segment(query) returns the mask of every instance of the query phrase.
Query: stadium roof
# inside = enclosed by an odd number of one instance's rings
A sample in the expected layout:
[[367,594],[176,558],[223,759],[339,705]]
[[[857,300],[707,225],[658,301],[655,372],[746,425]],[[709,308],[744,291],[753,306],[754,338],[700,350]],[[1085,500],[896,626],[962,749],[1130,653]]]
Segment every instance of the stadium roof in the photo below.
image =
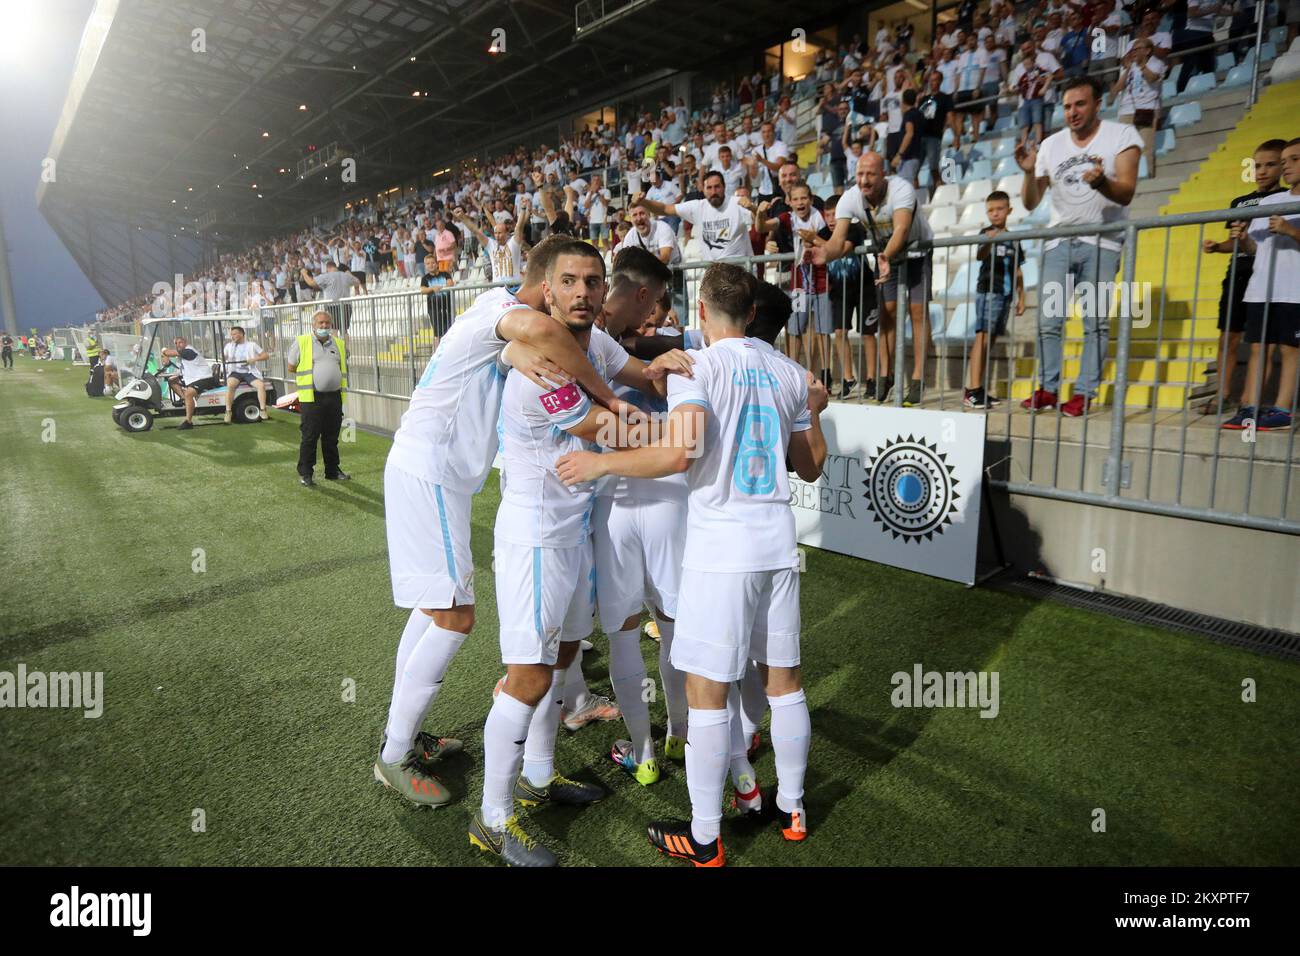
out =
[[[519,0],[98,0],[86,29],[50,155],[57,162],[57,180],[38,188],[41,209],[94,283],[111,303],[148,290],[153,282],[197,267],[190,260],[211,250],[191,237],[204,226],[228,239],[265,235],[303,225],[313,212],[438,168],[531,124],[572,113],[673,71],[703,68],[726,53],[788,38],[794,10],[779,0],[584,0]],[[355,185],[341,183],[335,169],[299,178],[299,161],[332,144],[357,161]],[[804,0],[797,13],[811,25],[846,5],[840,0]],[[148,236],[150,250],[121,250],[121,227]]]

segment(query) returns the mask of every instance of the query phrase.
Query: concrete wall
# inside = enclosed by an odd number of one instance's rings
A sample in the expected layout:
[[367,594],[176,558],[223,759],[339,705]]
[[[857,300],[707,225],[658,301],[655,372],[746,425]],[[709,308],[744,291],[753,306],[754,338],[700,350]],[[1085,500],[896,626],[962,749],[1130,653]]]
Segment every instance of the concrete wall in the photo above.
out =
[[[1006,558],[1019,570],[1041,570],[1059,580],[1096,586],[1105,590],[1228,619],[1300,633],[1300,587],[1296,584],[1300,563],[1300,537],[1273,532],[1256,531],[1212,523],[994,492],[991,499]],[[995,557],[987,530],[981,542],[981,567],[992,566]],[[1105,571],[1095,571],[1097,548],[1104,549]]]

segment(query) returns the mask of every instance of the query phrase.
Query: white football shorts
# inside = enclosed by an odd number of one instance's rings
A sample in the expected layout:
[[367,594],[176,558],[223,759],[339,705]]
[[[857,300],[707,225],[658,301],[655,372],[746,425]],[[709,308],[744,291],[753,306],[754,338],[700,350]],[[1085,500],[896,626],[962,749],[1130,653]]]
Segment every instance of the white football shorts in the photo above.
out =
[[560,642],[574,642],[585,638],[592,633],[595,601],[595,575],[590,541],[568,548],[533,547],[497,540],[494,554],[495,576],[502,660],[506,664],[556,664]]
[[598,605],[601,627],[607,633],[617,632],[628,618],[639,613],[644,605],[656,607],[671,619],[676,617],[687,512],[686,502],[623,497],[601,496],[596,499],[592,522]]
[[796,569],[785,569],[747,572],[716,572],[683,570],[675,634],[671,649],[671,662],[677,669],[719,682],[739,681],[750,659],[775,667],[794,667],[800,664],[800,624],[799,575]]
[[389,462],[384,474],[385,517],[393,598],[396,606],[407,608],[446,609],[456,605],[473,605],[475,601],[473,585],[473,564],[470,542],[471,495],[449,490],[407,472]]

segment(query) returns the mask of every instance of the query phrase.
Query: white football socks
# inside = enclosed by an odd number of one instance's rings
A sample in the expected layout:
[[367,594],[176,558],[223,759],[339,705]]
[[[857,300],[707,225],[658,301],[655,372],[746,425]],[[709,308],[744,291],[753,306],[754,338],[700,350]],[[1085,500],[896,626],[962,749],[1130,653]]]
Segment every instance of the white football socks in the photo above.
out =
[[648,702],[645,698],[646,669],[640,649],[640,628],[634,628],[609,634],[610,652],[609,672],[614,695],[621,711],[633,746],[635,761],[639,764],[654,757]]
[[527,732],[523,758],[523,774],[533,786],[544,786],[549,783],[554,775],[554,752],[565,688],[566,670],[552,669],[552,683],[547,693],[534,709]]
[[661,636],[659,655],[659,670],[667,716],[667,735],[685,739],[688,731],[688,708],[685,688],[686,674],[673,666],[670,659],[671,649],[675,628],[675,623],[656,618]]
[[756,664],[751,659],[747,664],[745,673],[740,681],[741,701],[741,723],[747,746],[753,734],[757,732],[767,708],[767,700],[762,679]]
[[728,710],[704,710],[688,708],[689,736],[686,752],[686,774],[692,809],[692,835],[697,844],[711,844],[719,838],[722,813],[723,790],[726,778],[730,752],[730,726],[732,722]]
[[490,827],[500,829],[513,813],[513,790],[519,771],[529,724],[535,708],[516,700],[504,690],[495,697],[484,727],[484,788],[481,808],[483,821]]
[[566,670],[563,686],[565,693],[565,709],[570,713],[580,710],[588,701],[590,694],[582,672],[583,651],[580,646],[574,659]]
[[786,813],[802,806],[804,783],[811,738],[810,714],[803,689],[782,696],[766,698],[771,707],[771,741],[775,759],[778,782],[777,806]]
[[743,732],[743,712],[740,689],[736,683],[731,683],[728,693],[727,710],[729,721],[729,763],[732,782],[737,793],[751,794],[757,783],[757,775],[748,758],[747,751],[750,737]]
[[402,635],[397,653],[393,695],[395,697],[400,686],[407,660],[410,654],[433,620],[432,616],[424,614],[419,608],[412,609]]
[[449,665],[468,635],[441,628],[429,618],[427,628],[406,658],[391,702],[387,726],[387,739],[380,758],[387,764],[401,759],[411,747],[416,733],[436,699]]

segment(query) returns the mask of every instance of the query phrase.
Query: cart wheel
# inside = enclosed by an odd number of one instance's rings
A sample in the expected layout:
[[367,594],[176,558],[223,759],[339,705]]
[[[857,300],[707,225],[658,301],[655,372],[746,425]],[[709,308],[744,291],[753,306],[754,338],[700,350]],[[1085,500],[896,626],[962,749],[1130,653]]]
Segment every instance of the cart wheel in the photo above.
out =
[[121,426],[120,415],[129,409],[123,408],[121,409],[112,409],[112,417],[115,424]]
[[233,420],[237,423],[246,424],[260,421],[260,409],[255,396],[245,396],[235,401],[232,410]]
[[118,418],[119,423],[127,432],[135,433],[149,431],[153,426],[153,415],[143,408],[134,407],[123,410]]

